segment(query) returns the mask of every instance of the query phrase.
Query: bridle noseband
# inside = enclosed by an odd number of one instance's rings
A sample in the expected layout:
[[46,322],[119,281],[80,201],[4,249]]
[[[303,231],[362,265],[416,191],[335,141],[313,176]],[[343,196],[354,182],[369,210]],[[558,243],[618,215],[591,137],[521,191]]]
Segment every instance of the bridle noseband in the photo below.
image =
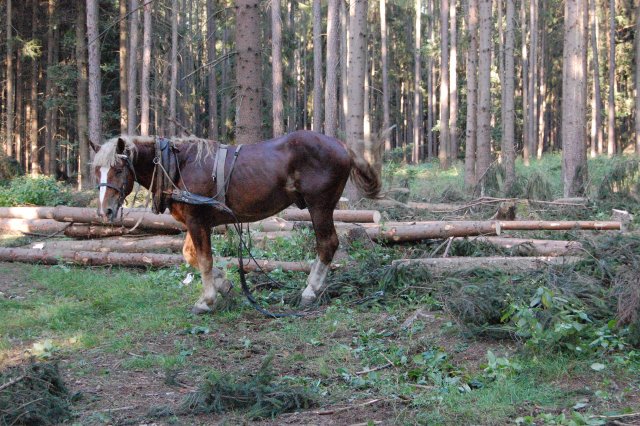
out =
[[[119,193],[118,204],[118,209],[119,211],[123,204],[126,197],[125,191],[128,185],[128,174],[126,174],[122,186],[118,187],[108,182],[100,183],[95,187],[98,189],[101,187],[106,187],[114,190]],[[132,172],[134,176],[134,182],[136,179],[136,174],[130,157],[124,154],[117,154],[117,157],[123,160],[128,170]]]

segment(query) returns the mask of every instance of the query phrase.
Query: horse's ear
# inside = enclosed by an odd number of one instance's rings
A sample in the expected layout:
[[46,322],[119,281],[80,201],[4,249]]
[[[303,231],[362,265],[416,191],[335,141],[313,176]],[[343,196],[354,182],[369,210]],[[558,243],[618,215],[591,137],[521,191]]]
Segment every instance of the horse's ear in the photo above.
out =
[[124,154],[125,149],[126,145],[125,140],[122,138],[118,138],[117,144],[116,147],[116,154]]
[[93,142],[93,141],[90,140],[88,141],[90,146],[96,154],[100,149],[101,147],[100,145]]

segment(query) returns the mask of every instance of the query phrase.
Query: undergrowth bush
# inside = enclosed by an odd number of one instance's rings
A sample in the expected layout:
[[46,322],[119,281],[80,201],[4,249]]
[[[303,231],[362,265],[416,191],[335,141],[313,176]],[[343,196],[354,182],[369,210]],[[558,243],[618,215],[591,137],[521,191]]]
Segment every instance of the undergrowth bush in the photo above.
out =
[[50,206],[70,204],[71,198],[71,194],[66,188],[52,177],[42,176],[37,177],[21,176],[10,181],[8,186],[4,187],[0,187],[0,206],[33,205],[37,205],[42,206],[46,205]]

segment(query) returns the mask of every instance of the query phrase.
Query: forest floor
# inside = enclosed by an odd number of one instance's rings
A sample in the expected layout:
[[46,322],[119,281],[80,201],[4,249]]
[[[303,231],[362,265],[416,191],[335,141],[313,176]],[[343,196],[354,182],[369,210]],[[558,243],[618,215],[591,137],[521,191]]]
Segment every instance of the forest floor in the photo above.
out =
[[[269,319],[254,311],[237,291],[221,300],[215,313],[198,317],[189,311],[200,291],[199,280],[182,284],[190,270],[185,267],[139,270],[111,267],[84,268],[65,265],[50,266],[0,263],[0,371],[36,360],[57,363],[73,401],[69,424],[323,424],[330,425],[461,424],[637,424],[640,420],[640,352],[629,328],[616,325],[613,294],[596,266],[615,272],[622,252],[640,256],[640,235],[608,238],[600,232],[604,242],[594,243],[593,260],[571,270],[551,269],[530,275],[507,274],[500,271],[473,271],[436,278],[424,272],[391,269],[392,259],[429,255],[442,241],[391,247],[347,246],[349,266],[329,275],[330,288],[317,313],[304,318]],[[212,383],[252,384],[270,359],[271,379],[284,389],[301,390],[312,399],[294,411],[260,419],[250,407],[209,412],[193,402],[211,394]],[[305,274],[275,272],[271,275],[285,285],[269,287],[261,275],[249,275],[260,303],[278,312],[292,309],[304,284]],[[451,171],[432,180],[430,170],[405,168],[394,175],[412,189],[412,198],[433,200],[433,193],[459,193],[459,177]],[[264,249],[254,249],[256,257],[296,260],[314,258],[312,233],[300,229],[291,240],[277,240]],[[608,207],[603,205],[584,211],[518,211],[541,218],[608,218]],[[464,242],[452,244],[450,256],[489,255],[487,247]],[[531,233],[525,235],[540,238],[592,240],[594,233]],[[214,237],[214,251],[220,255],[234,255],[233,237]],[[26,238],[1,237],[0,246],[16,246],[34,242]],[[535,177],[557,172],[557,161],[553,161]],[[475,211],[476,217],[489,218],[492,210]],[[390,212],[388,219],[403,219],[403,212]]]
[[[196,297],[196,287],[180,287],[180,276],[174,271],[161,270],[138,273],[114,268],[110,270],[0,264],[0,333],[0,369],[28,361],[30,355],[58,362],[69,390],[78,396],[73,406],[76,424],[235,424],[249,421],[242,412],[218,414],[189,414],[157,417],[152,413],[163,407],[179,408],[186,397],[195,391],[208,371],[234,374],[242,380],[256,374],[266,356],[272,352],[274,375],[291,383],[314,389],[318,398],[314,407],[259,422],[269,424],[513,424],[518,418],[547,416],[561,424],[560,417],[598,420],[588,415],[617,414],[640,411],[640,368],[609,358],[582,357],[560,352],[533,356],[521,355],[513,341],[465,337],[445,312],[427,310],[421,303],[381,304],[353,307],[333,303],[323,314],[303,319],[267,319],[237,300],[235,308],[204,317],[189,314],[189,305]],[[507,366],[488,366],[488,351],[509,363],[521,363],[513,375]],[[599,372],[590,367],[596,360],[607,366]],[[402,327],[410,317],[416,321]]]

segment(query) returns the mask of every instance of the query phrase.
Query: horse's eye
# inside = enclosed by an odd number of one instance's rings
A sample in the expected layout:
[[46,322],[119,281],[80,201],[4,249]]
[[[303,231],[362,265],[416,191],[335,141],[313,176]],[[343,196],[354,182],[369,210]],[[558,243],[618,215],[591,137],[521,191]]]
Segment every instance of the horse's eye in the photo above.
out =
[[120,176],[121,174],[122,176],[123,170],[124,169],[117,169],[116,171],[116,175]]

